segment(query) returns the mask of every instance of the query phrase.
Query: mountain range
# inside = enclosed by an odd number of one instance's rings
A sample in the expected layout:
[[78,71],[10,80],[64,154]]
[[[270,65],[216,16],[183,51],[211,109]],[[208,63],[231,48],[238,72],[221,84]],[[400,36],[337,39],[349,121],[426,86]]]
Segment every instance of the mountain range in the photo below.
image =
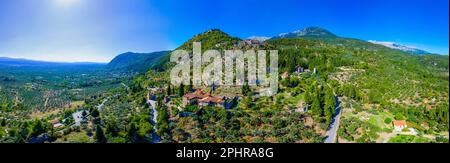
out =
[[334,38],[339,37],[327,30],[319,27],[308,27],[303,29],[287,33],[282,33],[276,36],[271,38],[271,39],[290,38]]
[[416,55],[425,54],[431,54],[431,53],[424,50],[418,49],[417,48],[404,45],[393,42],[386,42],[370,40],[368,42],[381,45],[388,47],[392,49],[400,50],[411,54],[418,54]]
[[[278,35],[273,37],[255,36],[249,37],[248,39],[263,41],[278,39],[287,38],[319,38],[323,39],[328,38],[328,39],[333,38],[338,38],[340,37],[327,30],[319,27],[308,27],[303,29],[302,29],[291,32],[286,33],[282,33]],[[411,54],[418,55],[431,54],[430,52],[413,47],[393,42],[389,42],[379,41],[369,40],[368,42],[375,44],[382,45],[389,48],[402,51]]]
[[70,65],[74,66],[85,65],[104,65],[103,63],[85,62],[59,62],[43,61],[18,58],[0,57],[0,66],[7,67],[32,67],[59,66],[66,66]]
[[159,60],[160,57],[167,55],[171,51],[159,51],[161,52],[143,53],[137,53],[129,52],[121,54],[117,56],[107,64],[103,63],[85,62],[72,62],[74,63],[66,62],[55,62],[35,60],[26,59],[18,58],[0,57],[0,67],[46,67],[69,66],[90,66],[103,67],[111,71],[124,71],[141,72],[145,71],[151,67],[155,62]]
[[106,65],[106,68],[110,70],[119,71],[127,71],[142,72],[147,70],[157,61],[162,57],[171,52],[169,51],[159,51],[161,52],[143,53],[137,53],[129,52],[121,54],[117,56],[110,62]]
[[[168,62],[168,55],[172,51],[158,51],[160,52],[142,53],[126,52],[117,56],[105,66],[108,70],[117,71],[129,71],[142,72],[147,70],[152,67],[161,66],[161,62]],[[306,28],[286,33],[282,33],[274,37],[256,36],[249,37],[248,39],[256,40],[264,42],[280,39],[305,38],[314,39],[324,39],[330,41],[341,41],[346,40],[325,29],[318,27],[308,27]],[[217,45],[223,44],[225,42],[227,47],[231,47],[235,43],[241,39],[229,36],[220,30],[214,29],[215,30],[210,30],[195,36],[181,46],[179,48],[190,49],[193,41],[201,41],[204,48],[212,48]],[[81,65],[92,64],[103,65],[99,63],[82,62],[76,63],[51,62],[47,61],[40,61],[25,59],[18,59],[14,58],[0,57],[0,66],[43,66],[66,65]],[[409,54],[431,54],[430,52],[412,47],[392,42],[385,42],[369,40],[368,42],[374,44],[381,45],[388,48],[405,52]],[[206,35],[214,35],[214,38],[207,38]],[[226,39],[222,41],[220,38]],[[367,47],[367,44],[362,45]],[[217,41],[210,41],[215,40]]]

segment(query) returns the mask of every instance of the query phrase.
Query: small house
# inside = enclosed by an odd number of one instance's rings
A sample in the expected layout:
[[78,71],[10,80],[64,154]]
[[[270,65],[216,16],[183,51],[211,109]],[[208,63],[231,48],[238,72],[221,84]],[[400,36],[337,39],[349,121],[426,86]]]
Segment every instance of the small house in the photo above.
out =
[[64,127],[64,124],[60,123],[57,123],[53,125],[53,128],[59,128]]
[[200,99],[198,103],[199,103],[199,106],[211,106],[224,107],[224,100],[218,97],[213,97],[210,96],[206,97],[202,99]]
[[60,119],[59,118],[55,118],[55,119],[48,121],[48,122],[53,124],[60,123]]
[[394,130],[399,131],[404,130],[402,129],[407,128],[407,124],[405,120],[395,120],[394,122],[393,120]]
[[184,106],[191,104],[198,104],[198,102],[200,99],[204,99],[206,97],[210,96],[209,93],[207,93],[201,90],[202,89],[197,89],[195,92],[186,94],[183,97],[183,105],[186,105]]
[[61,123],[59,118],[56,118],[47,122],[51,123],[53,126],[53,128],[57,128],[64,127],[64,124]]

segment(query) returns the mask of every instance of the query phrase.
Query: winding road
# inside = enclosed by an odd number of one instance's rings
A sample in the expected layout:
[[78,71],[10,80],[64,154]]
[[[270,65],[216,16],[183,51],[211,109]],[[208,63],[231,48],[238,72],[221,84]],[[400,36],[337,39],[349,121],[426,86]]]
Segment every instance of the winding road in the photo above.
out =
[[150,100],[146,101],[148,102],[150,108],[150,112],[152,115],[152,119],[150,123],[154,126],[154,132],[152,132],[152,143],[156,143],[160,142],[160,138],[157,134],[157,126],[156,128],[157,122],[157,120],[158,112],[156,108],[155,110],[156,106],[156,101]]
[[326,133],[326,138],[324,142],[325,143],[335,143],[336,141],[337,131],[339,127],[340,120],[341,114],[342,116],[341,105],[337,97],[336,98],[336,113],[334,114],[329,127]]

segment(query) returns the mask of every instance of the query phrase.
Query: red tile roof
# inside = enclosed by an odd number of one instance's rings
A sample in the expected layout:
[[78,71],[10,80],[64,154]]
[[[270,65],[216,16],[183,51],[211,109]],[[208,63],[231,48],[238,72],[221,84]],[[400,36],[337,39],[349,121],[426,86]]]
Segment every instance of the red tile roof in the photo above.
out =
[[60,122],[59,118],[55,118],[55,119],[49,121],[49,123],[56,124],[54,123],[59,123]]
[[206,97],[198,101],[200,102],[204,102],[211,103],[209,102],[214,103],[223,103],[223,100],[221,98],[217,97]]
[[393,121],[394,126],[406,126],[406,121],[404,120],[400,120],[396,121]]
[[196,98],[202,99],[209,96],[209,93],[205,93],[205,92],[199,89],[195,91],[196,92],[186,94],[186,95],[183,96],[189,100]]

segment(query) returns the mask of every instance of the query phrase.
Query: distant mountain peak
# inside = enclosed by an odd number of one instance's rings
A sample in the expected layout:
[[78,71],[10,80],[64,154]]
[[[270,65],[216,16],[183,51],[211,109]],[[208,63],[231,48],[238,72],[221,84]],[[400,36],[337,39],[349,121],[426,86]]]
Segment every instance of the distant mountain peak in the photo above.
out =
[[276,36],[272,39],[283,38],[300,38],[304,37],[317,38],[336,38],[337,36],[329,31],[323,28],[317,27],[308,27],[306,28],[287,33],[282,33],[277,36]]
[[260,41],[263,42],[269,39],[270,39],[270,37],[260,36],[250,36],[252,37],[248,37],[247,39]]
[[403,51],[408,53],[415,54],[430,54],[430,52],[425,51],[412,46],[403,45],[398,43],[385,41],[381,41],[369,40],[368,42],[375,44],[382,45],[389,48]]
[[228,34],[219,29],[211,29],[209,30],[208,30],[204,32],[197,35],[195,36],[201,36],[215,34],[223,34],[228,35]]

